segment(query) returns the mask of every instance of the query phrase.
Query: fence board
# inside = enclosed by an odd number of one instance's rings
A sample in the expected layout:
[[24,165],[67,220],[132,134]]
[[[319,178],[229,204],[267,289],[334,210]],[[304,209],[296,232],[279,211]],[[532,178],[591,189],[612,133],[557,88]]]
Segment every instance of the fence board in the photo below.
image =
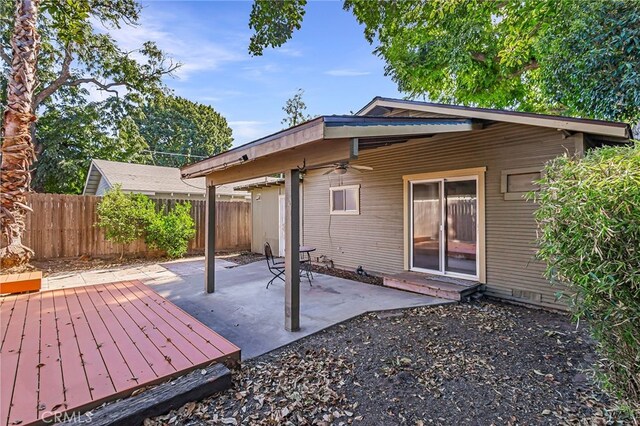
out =
[[[101,197],[85,195],[43,194],[29,194],[28,202],[34,212],[27,216],[24,243],[35,251],[35,259],[45,259],[83,256],[102,257],[117,255],[122,251],[120,246],[105,240],[104,231],[94,225],[97,220],[97,205]],[[228,250],[249,250],[251,246],[251,204],[245,201],[217,201],[216,206],[216,249],[223,251]],[[196,234],[189,244],[189,252],[194,253],[203,252],[205,243],[205,200],[191,200],[191,214],[196,224]],[[141,255],[148,251],[144,241],[138,240],[126,246],[124,252],[130,255]],[[176,203],[176,199],[155,199],[158,208],[172,208]]]

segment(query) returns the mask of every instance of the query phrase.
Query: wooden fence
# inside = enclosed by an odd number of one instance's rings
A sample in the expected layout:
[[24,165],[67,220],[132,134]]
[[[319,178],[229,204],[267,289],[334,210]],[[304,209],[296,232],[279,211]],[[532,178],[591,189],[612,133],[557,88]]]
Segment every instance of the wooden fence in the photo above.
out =
[[[35,251],[35,259],[43,259],[73,257],[88,255],[95,257],[105,257],[117,255],[123,250],[121,246],[105,240],[104,231],[94,225],[97,220],[97,207],[100,197],[84,195],[42,194],[29,194],[29,204],[34,211],[27,218],[24,244]],[[251,249],[251,203],[243,201],[217,201],[216,206],[216,249],[221,251],[246,250]],[[196,234],[189,246],[190,253],[203,253],[205,244],[205,230],[206,202],[202,200],[191,200],[192,208],[191,213],[196,225]],[[125,254],[140,255],[148,251],[144,241],[138,240],[124,247]],[[157,206],[166,205],[171,208],[179,200],[171,199],[156,199]]]

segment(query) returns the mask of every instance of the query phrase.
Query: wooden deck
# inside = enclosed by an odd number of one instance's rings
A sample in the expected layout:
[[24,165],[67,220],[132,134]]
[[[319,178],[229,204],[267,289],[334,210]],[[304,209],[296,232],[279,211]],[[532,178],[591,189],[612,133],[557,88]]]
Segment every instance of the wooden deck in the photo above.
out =
[[476,292],[480,286],[479,282],[451,278],[414,272],[405,271],[401,273],[389,276],[385,276],[383,282],[385,286],[445,299],[459,301]]
[[2,297],[0,303],[0,426],[39,423],[57,413],[83,411],[107,401],[129,395],[137,389],[166,380],[216,362],[239,363],[240,349],[138,281],[121,282]]

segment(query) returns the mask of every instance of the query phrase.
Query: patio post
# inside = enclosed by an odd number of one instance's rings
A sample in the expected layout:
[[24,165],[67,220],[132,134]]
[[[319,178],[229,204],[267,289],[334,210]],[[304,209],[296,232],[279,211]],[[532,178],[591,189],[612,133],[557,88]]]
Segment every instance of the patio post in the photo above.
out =
[[206,193],[206,208],[205,231],[205,293],[213,293],[215,290],[215,245],[216,223],[216,186],[207,186]]
[[300,327],[300,286],[299,263],[300,229],[300,198],[299,185],[300,171],[296,169],[286,171],[285,176],[285,329],[288,331],[298,331]]

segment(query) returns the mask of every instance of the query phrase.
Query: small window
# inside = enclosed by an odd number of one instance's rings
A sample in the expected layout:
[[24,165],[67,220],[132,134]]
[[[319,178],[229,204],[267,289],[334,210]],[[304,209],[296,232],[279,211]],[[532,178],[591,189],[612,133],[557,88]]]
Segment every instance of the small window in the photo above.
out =
[[540,186],[536,183],[541,177],[541,172],[539,167],[535,168],[528,168],[505,170],[502,171],[501,182],[501,191],[504,195],[504,200],[522,200],[525,194],[532,191],[538,191]]
[[360,185],[352,185],[348,186],[330,187],[330,214],[336,214],[359,215],[359,193]]

